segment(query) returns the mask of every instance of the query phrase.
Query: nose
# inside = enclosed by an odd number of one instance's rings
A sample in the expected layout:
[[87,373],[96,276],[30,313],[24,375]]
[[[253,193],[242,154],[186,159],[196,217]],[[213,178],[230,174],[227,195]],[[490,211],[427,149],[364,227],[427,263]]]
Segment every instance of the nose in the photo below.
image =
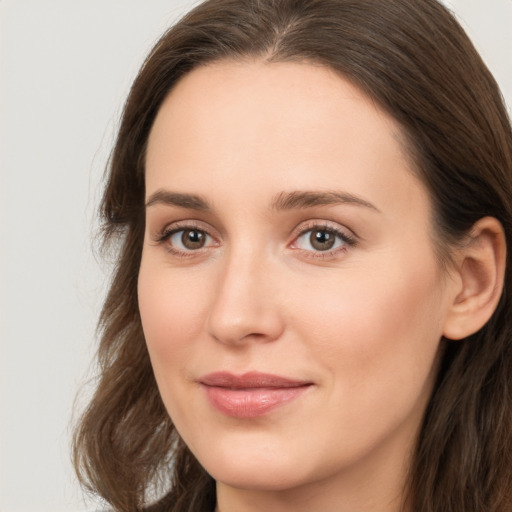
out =
[[262,258],[255,255],[246,254],[245,256],[232,256],[223,266],[217,280],[207,326],[210,336],[220,343],[236,346],[252,341],[261,342],[269,342],[278,339],[284,330],[284,322],[283,313],[278,303],[278,290],[279,284],[270,264],[266,264]]

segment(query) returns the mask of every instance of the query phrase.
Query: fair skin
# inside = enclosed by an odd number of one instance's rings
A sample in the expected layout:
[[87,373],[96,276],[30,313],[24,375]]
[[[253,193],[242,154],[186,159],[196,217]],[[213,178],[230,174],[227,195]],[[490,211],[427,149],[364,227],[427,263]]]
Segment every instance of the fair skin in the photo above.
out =
[[[442,335],[460,339],[486,322],[499,296],[505,247],[495,219],[483,219],[473,232],[476,242],[454,254],[454,267],[441,269],[432,243],[432,214],[428,192],[413,172],[398,124],[351,84],[325,68],[308,64],[222,61],[192,71],[179,82],[162,105],[149,137],[146,165],[146,231],[139,277],[139,304],[145,336],[160,393],[177,430],[196,457],[216,481],[219,512],[289,511],[358,512],[397,512],[400,508],[410,455],[433,386]],[[216,407],[203,378],[217,371],[239,376],[252,371],[275,375],[300,383],[298,395],[268,410],[260,407],[258,394],[246,399],[253,409]]]

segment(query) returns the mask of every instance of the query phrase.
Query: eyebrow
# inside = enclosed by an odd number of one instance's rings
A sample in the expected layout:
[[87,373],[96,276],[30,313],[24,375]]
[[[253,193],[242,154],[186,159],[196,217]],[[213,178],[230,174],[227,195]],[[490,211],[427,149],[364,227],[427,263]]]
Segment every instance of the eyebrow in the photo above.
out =
[[150,196],[145,204],[146,208],[157,204],[161,204],[196,210],[209,210],[211,209],[207,201],[199,195],[184,193],[180,193],[163,190],[158,190]]
[[[271,209],[279,211],[297,209],[305,209],[317,206],[327,206],[343,204],[349,204],[364,207],[379,212],[378,208],[368,201],[355,195],[349,193],[338,191],[293,191],[291,192],[282,192],[276,195],[271,203]],[[203,211],[212,210],[207,200],[201,196],[187,193],[181,193],[164,190],[158,190],[149,197],[146,203],[146,208],[159,204],[179,207],[189,209]]]
[[304,209],[316,206],[326,206],[344,204],[349,204],[364,207],[379,212],[378,208],[367,200],[352,194],[340,191],[294,191],[292,192],[281,192],[275,197],[271,205],[272,209],[278,210]]

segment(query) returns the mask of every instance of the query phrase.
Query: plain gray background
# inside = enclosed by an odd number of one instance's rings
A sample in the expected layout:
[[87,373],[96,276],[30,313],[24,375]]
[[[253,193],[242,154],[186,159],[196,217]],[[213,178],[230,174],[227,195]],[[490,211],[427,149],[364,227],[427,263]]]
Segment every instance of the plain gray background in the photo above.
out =
[[[0,385],[0,512],[75,512],[99,508],[98,502],[85,502],[75,482],[69,460],[69,429],[74,398],[90,371],[90,363],[94,350],[94,327],[108,276],[108,265],[97,261],[92,250],[96,207],[101,193],[101,179],[125,96],[143,58],[162,31],[195,3],[190,0],[0,0]],[[512,0],[448,0],[499,81],[508,103],[512,106]]]

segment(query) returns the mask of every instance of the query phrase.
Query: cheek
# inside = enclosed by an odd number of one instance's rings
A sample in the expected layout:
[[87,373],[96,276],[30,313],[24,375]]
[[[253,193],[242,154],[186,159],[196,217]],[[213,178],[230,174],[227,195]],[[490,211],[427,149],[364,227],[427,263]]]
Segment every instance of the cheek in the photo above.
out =
[[194,421],[194,412],[197,408],[197,396],[190,393],[190,383],[189,362],[196,359],[202,352],[204,317],[206,309],[206,289],[198,284],[199,279],[190,275],[151,261],[145,261],[143,257],[138,284],[139,307],[144,334],[155,378],[164,404],[168,413],[177,427]]
[[329,411],[323,425],[325,439],[346,439],[323,457],[335,465],[340,456],[356,459],[364,452],[373,449],[380,441],[407,431],[409,436],[414,436],[430,396],[437,368],[436,359],[441,335],[442,311],[439,300],[439,282],[435,272],[414,269],[399,265],[395,271],[382,269],[359,274],[355,271],[343,278],[343,285],[324,286],[320,289],[310,288],[309,301],[302,295],[297,311],[301,311],[300,323],[303,343],[308,346],[305,357],[320,368],[328,404],[318,412],[318,417]]
[[307,296],[297,293],[297,319],[303,339],[308,339],[312,357],[320,359],[324,367],[328,368],[333,386],[345,386],[341,393],[350,392],[357,396],[360,404],[371,402],[374,407],[389,392],[410,402],[431,383],[432,372],[442,332],[443,318],[442,293],[440,293],[440,279],[435,264],[420,266],[403,263],[392,268],[375,265],[365,267],[366,272],[349,271],[339,282],[323,283],[323,287],[311,288]]
[[193,275],[177,272],[171,268],[163,268],[157,264],[146,263],[143,259],[139,275],[138,288],[139,309],[146,341],[157,380],[160,386],[160,376],[165,374],[166,379],[172,378],[174,373],[168,370],[182,367],[181,361],[190,353],[197,349],[197,343],[200,339],[204,323],[204,316],[206,309],[206,297],[208,293],[204,285],[197,284]]

